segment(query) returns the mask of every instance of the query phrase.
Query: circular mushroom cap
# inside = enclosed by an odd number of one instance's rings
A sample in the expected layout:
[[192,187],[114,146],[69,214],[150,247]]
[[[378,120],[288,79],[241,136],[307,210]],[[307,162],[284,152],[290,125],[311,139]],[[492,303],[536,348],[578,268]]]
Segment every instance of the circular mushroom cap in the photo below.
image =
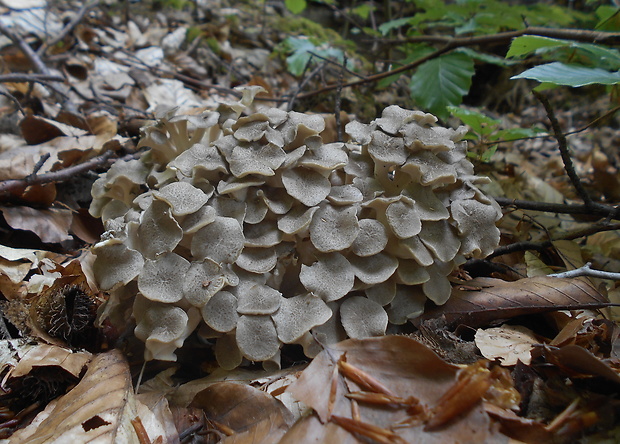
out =
[[93,266],[93,271],[98,283],[100,289],[106,291],[112,289],[120,284],[125,285],[134,279],[139,274],[143,267],[144,260],[141,254],[137,251],[130,249],[118,240],[113,239],[100,243],[94,246],[92,251],[96,256]]
[[296,234],[306,229],[312,221],[313,215],[318,209],[318,207],[313,207],[307,208],[304,206],[299,205],[278,220],[277,225],[279,230],[286,234]]
[[240,316],[237,311],[237,298],[229,292],[225,291],[220,291],[214,295],[209,300],[203,307],[201,311],[204,321],[214,330],[220,332],[229,332],[236,328]]
[[201,190],[186,182],[173,182],[163,187],[158,191],[153,191],[153,196],[168,203],[172,209],[172,214],[176,216],[185,215],[198,211],[208,200],[210,195],[206,194]]
[[360,230],[357,215],[357,207],[334,207],[330,205],[325,205],[318,210],[314,215],[310,227],[310,238],[313,245],[320,251],[324,253],[343,250],[351,246],[358,235]]
[[423,186],[439,186],[456,183],[457,173],[454,165],[448,164],[439,159],[436,155],[429,151],[420,151],[410,155],[406,163],[400,169],[409,175],[414,181],[418,181]]
[[367,256],[371,256],[381,252],[386,246],[388,242],[388,232],[384,225],[379,221],[375,219],[363,219],[359,221],[359,234],[352,245],[352,252],[358,256],[366,257]]
[[437,305],[443,305],[450,297],[452,288],[449,280],[447,277],[453,269],[453,263],[443,263],[436,260],[433,265],[427,268],[429,275],[429,280],[422,285],[422,288],[427,297]]
[[372,141],[367,145],[368,152],[373,159],[373,160],[391,165],[401,165],[406,162],[409,151],[405,148],[403,139],[399,137],[392,137],[380,131],[374,131],[372,134]]
[[349,293],[353,287],[355,278],[354,269],[344,256],[339,253],[329,253],[327,254],[318,256],[318,261],[310,266],[302,265],[301,268],[300,279],[305,288],[310,292],[328,302],[339,299]]
[[215,347],[215,354],[218,364],[225,370],[232,370],[239,366],[242,362],[243,358],[237,344],[235,335],[234,334],[228,334],[218,338]]
[[226,156],[229,163],[230,171],[236,177],[241,178],[251,174],[266,176],[273,176],[277,168],[285,161],[286,155],[283,149],[276,145],[270,143],[266,145],[255,143],[250,144],[238,145],[233,148],[231,155]]
[[196,232],[203,227],[211,223],[215,220],[216,216],[216,211],[211,205],[205,205],[197,211],[193,213],[186,216],[183,220],[180,225],[183,230],[184,234],[192,234]]
[[356,277],[365,284],[378,284],[385,281],[390,278],[397,268],[399,263],[397,259],[384,253],[380,253],[373,256],[363,257],[351,256],[349,259],[351,264],[354,268]]
[[388,321],[388,316],[383,307],[376,302],[365,297],[355,296],[344,301],[340,308],[340,315],[342,324],[349,337],[358,339],[375,336],[379,336],[385,334]]
[[316,171],[304,168],[294,168],[282,172],[282,182],[288,193],[300,202],[309,207],[314,206],[326,198],[330,191],[331,185],[328,179]]
[[237,266],[247,271],[260,274],[268,273],[277,265],[277,258],[275,248],[249,248],[245,247],[235,262]]
[[348,157],[344,149],[344,143],[331,143],[329,144],[322,144],[306,152],[303,157],[299,160],[298,165],[312,169],[323,171],[331,172],[346,165],[348,161]]
[[189,268],[183,279],[183,292],[185,300],[196,307],[202,307],[209,301],[211,297],[222,289],[225,285],[229,283],[226,274],[220,265],[208,259],[201,261],[195,261],[191,263]]
[[194,257],[198,259],[210,259],[217,263],[234,263],[243,248],[245,240],[241,227],[236,219],[217,216],[214,221],[197,231],[193,237],[191,244],[191,252]]
[[261,248],[271,247],[278,244],[282,241],[282,233],[277,228],[275,222],[266,220],[260,223],[251,225],[245,227],[245,246],[250,247],[263,247]]
[[153,260],[146,260],[144,267],[138,278],[138,289],[145,298],[156,302],[171,303],[177,302],[183,298],[183,286],[186,275],[190,265],[188,261],[175,253],[165,253]]
[[332,186],[329,194],[327,197],[330,202],[335,205],[349,205],[362,202],[363,200],[363,195],[361,191],[355,186],[350,184],[345,184],[347,185]]
[[446,219],[439,221],[428,221],[424,222],[422,231],[420,232],[419,237],[423,243],[433,254],[437,259],[443,262],[449,262],[456,256],[461,246],[461,242],[454,232],[453,228]]
[[177,222],[171,214],[170,208],[166,202],[157,200],[153,200],[151,204],[143,214],[137,232],[139,240],[141,252],[148,258],[154,258],[160,254],[173,251],[183,237],[183,231]]
[[182,340],[185,333],[189,320],[188,315],[182,308],[166,304],[154,304],[150,303],[141,309],[134,308],[134,313],[137,319],[137,324],[134,332],[137,338],[146,343],[145,360],[155,359],[171,361],[177,361],[173,351],[177,348],[177,341]]
[[272,357],[279,351],[280,343],[278,339],[275,326],[270,316],[262,316],[242,315],[237,323],[236,336],[237,344],[243,356],[252,361],[263,361]]
[[392,302],[395,296],[397,286],[395,280],[392,278],[382,283],[370,286],[364,290],[367,298],[377,303],[382,306],[385,306]]
[[238,291],[238,305],[237,310],[239,314],[250,315],[263,315],[272,314],[278,310],[283,299],[282,294],[278,291],[266,285],[254,284],[254,285],[246,289],[246,291]]
[[387,309],[389,320],[389,322],[395,325],[400,325],[404,324],[409,320],[420,316],[424,311],[424,307],[427,300],[426,296],[419,286],[398,286],[395,297]]
[[305,295],[300,295],[290,298],[284,298],[279,310],[273,316],[279,339],[284,343],[291,343],[296,341],[312,328],[318,325],[324,324],[332,315],[332,311],[321,299],[309,294]]
[[401,200],[389,204],[386,211],[386,218],[389,225],[394,233],[399,239],[403,239],[411,237],[419,233],[422,227],[421,221],[414,201],[406,196],[401,196]]

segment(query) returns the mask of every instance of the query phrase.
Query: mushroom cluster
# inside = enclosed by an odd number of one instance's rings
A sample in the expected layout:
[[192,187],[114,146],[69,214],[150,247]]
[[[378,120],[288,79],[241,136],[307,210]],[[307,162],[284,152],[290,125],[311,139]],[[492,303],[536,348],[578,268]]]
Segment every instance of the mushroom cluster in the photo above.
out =
[[245,359],[278,365],[281,344],[300,343],[309,357],[319,352],[318,342],[331,343],[348,337],[359,338],[384,334],[388,325],[401,325],[422,313],[426,299],[442,305],[451,293],[448,275],[468,257],[484,257],[498,245],[499,231],[494,224],[501,215],[498,205],[476,187],[486,179],[474,175],[472,164],[467,160],[465,143],[459,141],[467,130],[463,127],[456,130],[435,126],[435,116],[391,105],[371,124],[352,122],[346,126],[349,143],[324,143],[320,134],[326,126],[323,117],[272,108],[242,116],[258,89],[249,86],[241,100],[200,116],[176,116],[173,111],[162,114],[155,125],[147,128],[139,146],[150,148],[140,159],[116,162],[93,186],[91,214],[102,218],[107,231],[93,250],[96,255],[94,270],[100,288],[111,293],[104,315],[124,324],[132,314],[136,322],[135,335],[145,343],[145,359],[176,360],[175,351],[195,329],[202,338],[215,341],[215,354],[221,366],[234,369]]

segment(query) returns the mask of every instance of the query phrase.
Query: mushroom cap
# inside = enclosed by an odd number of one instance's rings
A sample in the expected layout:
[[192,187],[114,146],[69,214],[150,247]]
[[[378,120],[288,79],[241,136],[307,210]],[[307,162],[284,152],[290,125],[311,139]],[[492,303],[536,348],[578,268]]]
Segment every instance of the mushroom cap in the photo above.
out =
[[138,278],[138,289],[143,296],[151,301],[167,303],[174,303],[180,301],[183,296],[183,286],[184,280],[190,266],[190,263],[182,257],[174,253],[164,253],[153,260],[147,259],[141,272]]
[[341,253],[329,253],[327,254],[319,255],[316,262],[310,266],[302,265],[299,277],[302,283],[307,290],[327,302],[330,302],[341,298],[351,291],[353,287],[355,278],[354,269],[346,258]]
[[420,316],[424,311],[424,307],[427,299],[425,293],[417,286],[410,287],[408,286],[398,286],[395,297],[394,298],[386,310],[389,318],[389,322],[395,325],[400,325],[404,324],[409,320]]
[[313,327],[324,324],[332,315],[331,309],[319,298],[310,294],[300,295],[290,298],[284,298],[278,311],[272,317],[275,324],[279,339],[284,343],[292,343],[298,340]]
[[310,227],[310,238],[313,245],[320,251],[324,253],[343,250],[351,246],[358,235],[360,230],[357,215],[357,207],[336,207],[329,205],[324,205],[314,214]]
[[275,248],[249,248],[245,247],[235,262],[237,266],[247,271],[260,274],[267,273],[271,271],[277,264],[277,258]]
[[252,361],[263,361],[268,359],[275,355],[279,350],[280,344],[274,323],[269,315],[260,316],[252,315],[242,315],[237,323],[236,336],[237,344],[242,355],[246,358]]
[[198,259],[209,259],[217,263],[233,263],[237,259],[243,248],[245,240],[242,229],[237,220],[229,217],[221,217],[217,216],[214,221],[197,231],[192,238],[191,247],[191,252],[194,257]]
[[126,285],[136,277],[142,270],[144,263],[143,257],[138,251],[130,249],[118,239],[112,239],[96,244],[93,248],[93,252],[96,256],[93,266],[93,272],[97,278],[99,289],[106,291],[110,290],[120,285]]
[[201,261],[193,261],[184,276],[182,276],[183,282],[182,287],[185,300],[194,306],[199,308],[205,305],[209,301],[211,297],[217,293],[228,284],[230,283],[221,265],[208,259]]
[[359,222],[359,233],[352,245],[351,249],[354,254],[364,257],[374,255],[380,253],[386,246],[388,242],[388,233],[386,227],[379,221],[375,219],[361,219]]
[[203,318],[207,325],[216,331],[226,333],[235,329],[240,316],[237,311],[237,298],[229,292],[225,291],[219,291],[211,297],[207,303],[202,307],[201,312]]
[[212,193],[208,195],[201,190],[186,182],[174,182],[164,186],[159,190],[153,192],[153,196],[158,199],[165,201],[171,207],[173,216],[186,215],[198,211],[208,200]]
[[146,258],[154,258],[161,254],[173,251],[183,237],[183,231],[172,215],[169,205],[165,202],[158,200],[153,200],[151,204],[142,215],[138,229],[137,234],[139,240],[140,250]]
[[280,292],[266,285],[254,284],[245,291],[238,292],[238,303],[237,310],[239,314],[246,315],[270,315],[277,311],[281,304],[283,298]]
[[330,181],[321,174],[313,170],[302,168],[295,168],[286,170],[282,172],[282,182],[288,193],[293,197],[306,206],[311,207],[316,205],[328,196],[331,188]]
[[384,253],[379,253],[373,256],[363,257],[351,256],[349,260],[354,269],[356,277],[365,284],[378,284],[385,281],[391,277],[397,269],[399,262],[396,258]]
[[349,337],[358,339],[375,336],[379,336],[385,334],[388,322],[388,316],[382,306],[376,302],[365,297],[355,296],[345,300],[340,307],[340,316],[342,324],[346,332]]

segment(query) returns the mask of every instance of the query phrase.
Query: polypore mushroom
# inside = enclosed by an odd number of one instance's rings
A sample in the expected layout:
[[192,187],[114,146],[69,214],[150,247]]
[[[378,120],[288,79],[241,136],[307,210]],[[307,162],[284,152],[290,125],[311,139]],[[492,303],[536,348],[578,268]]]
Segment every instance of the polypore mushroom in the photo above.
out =
[[185,276],[191,264],[188,261],[175,253],[165,253],[153,260],[147,259],[141,272],[138,279],[138,288],[143,296],[152,301],[168,303],[175,303],[182,299],[183,295],[182,290]]
[[383,335],[388,323],[388,316],[383,307],[376,302],[367,298],[358,296],[354,296],[344,301],[340,308],[340,315],[343,326],[349,337],[354,338],[362,338]]
[[317,261],[310,266],[302,265],[301,267],[300,280],[306,289],[327,302],[330,302],[341,298],[351,291],[353,287],[355,278],[354,269],[346,258],[341,253],[330,253],[318,256]]

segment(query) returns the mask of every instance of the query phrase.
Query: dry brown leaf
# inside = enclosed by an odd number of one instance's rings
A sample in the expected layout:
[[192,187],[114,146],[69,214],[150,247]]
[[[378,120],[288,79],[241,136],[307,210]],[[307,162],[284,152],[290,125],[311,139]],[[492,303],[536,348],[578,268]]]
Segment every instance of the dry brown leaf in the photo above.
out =
[[220,382],[212,385],[196,394],[190,406],[200,408],[204,411],[206,418],[219,426],[223,426],[243,436],[237,436],[229,442],[238,443],[265,443],[276,442],[292,424],[293,416],[283,404],[272,396],[262,391],[248,385],[226,382]]
[[577,345],[569,345],[559,348],[541,347],[540,353],[534,353],[533,358],[541,354],[548,363],[554,364],[571,376],[580,377],[598,376],[620,385],[620,375],[610,367],[607,363],[600,359],[584,348]]
[[52,208],[41,210],[29,207],[0,207],[6,221],[12,228],[21,230],[32,231],[45,243],[59,243],[63,241],[73,239],[69,233],[72,221],[72,214],[70,210]]
[[[82,380],[67,394],[49,403],[45,410],[38,415],[29,426],[14,433],[9,442],[17,444],[34,443],[40,444],[53,443],[82,443],[86,442],[139,444],[138,436],[131,421],[139,418],[137,402],[134,398],[128,364],[120,351],[114,350],[95,357],[91,362]],[[147,430],[152,443],[163,434],[163,429]]]
[[413,321],[417,326],[424,320],[444,316],[448,325],[464,324],[474,328],[485,326],[496,319],[506,319],[522,315],[561,310],[581,309],[586,308],[592,309],[608,306],[609,302],[589,281],[580,278],[568,279],[541,276],[523,279],[511,282],[490,278],[476,278],[463,285],[454,286],[450,299],[445,305],[428,309],[422,316]]
[[83,368],[91,359],[92,355],[87,352],[72,352],[71,350],[53,345],[41,344],[28,349],[10,373],[10,378],[15,378],[29,374],[33,367],[57,366],[60,367],[75,377],[79,377]]
[[[455,383],[458,368],[442,360],[431,350],[415,340],[402,336],[386,336],[361,340],[347,340],[330,347],[319,354],[297,380],[288,388],[287,392],[314,409],[317,414],[302,419],[283,438],[282,443],[331,442],[359,442],[350,432],[360,439],[391,439],[388,431],[393,431],[406,442],[424,443],[471,442],[504,442],[506,438],[491,431],[489,418],[483,411],[478,396],[463,412],[460,405],[450,405],[460,416],[433,431],[425,431],[422,426],[425,419],[425,412],[437,404],[440,399]],[[384,392],[395,393],[409,402],[408,406],[396,405],[390,406],[362,401],[367,396],[357,397],[362,400],[353,402],[346,395],[360,390],[358,385],[342,373],[333,371],[345,354],[349,368],[346,374],[356,372],[366,380],[370,376],[374,381],[370,384],[363,382],[365,386],[378,388],[383,396],[388,396]],[[341,418],[354,419],[346,423],[347,431],[329,420],[336,415],[338,422],[344,424]],[[354,405],[358,406],[359,418],[351,411],[355,411]]]
[[525,364],[529,364],[531,359],[530,352],[535,344],[539,344],[540,341],[531,330],[525,327],[517,325],[502,325],[501,327],[484,329],[477,329],[475,336],[475,341],[476,345],[484,357],[490,360],[499,359],[502,366],[510,366],[515,365],[519,359]]

